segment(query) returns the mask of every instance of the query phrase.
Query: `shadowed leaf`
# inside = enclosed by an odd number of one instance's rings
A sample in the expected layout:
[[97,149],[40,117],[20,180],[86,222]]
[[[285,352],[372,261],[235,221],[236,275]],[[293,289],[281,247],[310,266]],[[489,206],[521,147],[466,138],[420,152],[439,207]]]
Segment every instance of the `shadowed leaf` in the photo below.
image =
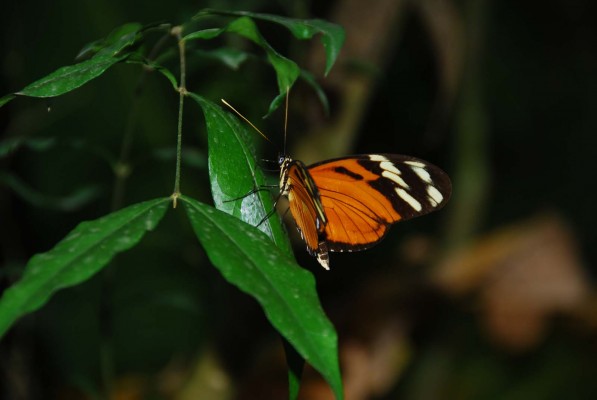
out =
[[18,318],[39,308],[46,303],[53,294],[60,289],[78,284],[88,279],[109,263],[116,254],[135,246],[148,231],[154,229],[163,216],[170,202],[170,198],[162,198],[136,204],[93,221],[82,222],[61,241],[48,252],[38,254],[32,257],[27,264],[21,280],[6,290],[0,299],[0,338]]
[[194,32],[185,36],[183,40],[208,39],[212,39],[224,33],[235,33],[248,39],[260,46],[265,50],[268,60],[276,72],[279,91],[281,94],[286,92],[294,83],[299,76],[300,70],[296,63],[279,54],[263,37],[252,19],[248,17],[241,17],[234,20],[226,26],[220,29],[208,29]]
[[244,16],[268,21],[280,24],[288,29],[297,38],[303,40],[311,39],[315,34],[321,34],[321,40],[326,52],[326,65],[325,74],[327,75],[333,66],[343,45],[345,38],[345,34],[344,29],[340,26],[321,19],[297,19],[268,14],[247,12],[245,11],[226,11],[210,9],[206,9],[198,13],[194,18],[198,18],[207,14],[213,14],[237,16]]

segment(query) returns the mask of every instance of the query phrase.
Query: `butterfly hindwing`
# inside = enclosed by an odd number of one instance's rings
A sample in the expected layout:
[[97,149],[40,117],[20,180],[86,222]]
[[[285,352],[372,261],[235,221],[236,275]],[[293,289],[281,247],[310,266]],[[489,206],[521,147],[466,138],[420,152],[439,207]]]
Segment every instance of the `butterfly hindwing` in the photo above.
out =
[[327,220],[316,186],[305,165],[301,161],[285,158],[281,168],[281,177],[280,186],[282,189],[282,193],[288,197],[290,210],[302,238],[306,243],[308,252],[313,256],[317,256],[318,260],[324,267],[328,268],[329,266],[327,246],[324,233]]

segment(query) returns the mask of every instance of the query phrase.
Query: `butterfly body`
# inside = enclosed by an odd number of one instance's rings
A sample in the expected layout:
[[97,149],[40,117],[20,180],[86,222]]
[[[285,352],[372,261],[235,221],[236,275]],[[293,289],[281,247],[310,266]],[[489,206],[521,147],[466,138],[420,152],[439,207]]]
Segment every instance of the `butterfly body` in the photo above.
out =
[[329,252],[358,251],[372,247],[383,238],[392,224],[437,210],[445,205],[451,195],[451,184],[447,175],[439,168],[422,160],[413,157],[389,154],[367,154],[328,160],[308,166],[301,162],[287,157],[280,157],[280,193],[288,198],[291,213],[310,254],[316,257],[324,268],[329,269]]

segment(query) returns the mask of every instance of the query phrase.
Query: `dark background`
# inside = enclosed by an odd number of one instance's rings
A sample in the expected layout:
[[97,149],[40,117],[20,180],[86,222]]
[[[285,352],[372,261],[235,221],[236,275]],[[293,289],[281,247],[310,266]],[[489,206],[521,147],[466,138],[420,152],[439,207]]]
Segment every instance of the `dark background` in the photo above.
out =
[[[323,306],[338,329],[347,398],[412,399],[518,399],[593,398],[597,392],[596,305],[593,278],[597,256],[593,228],[597,224],[594,167],[597,125],[597,3],[588,0],[531,2],[504,1],[336,1],[323,4],[308,1],[170,2],[48,2],[3,4],[1,13],[0,94],[12,93],[61,66],[71,64],[80,48],[126,22],[186,22],[202,7],[258,11],[298,17],[319,17],[344,25],[348,40],[334,71],[324,80],[320,43],[295,42],[283,29],[266,23],[258,23],[271,45],[316,75],[330,97],[331,113],[327,118],[311,89],[300,82],[290,95],[289,154],[309,162],[351,153],[388,152],[419,156],[444,168],[453,179],[453,199],[442,212],[396,226],[379,246],[363,253],[331,255],[332,272],[324,272],[296,241],[298,262],[315,273]],[[56,295],[43,309],[21,320],[1,344],[2,391],[27,398],[92,398],[101,391],[100,301],[109,290],[116,394],[122,398],[283,398],[287,378],[280,342],[255,302],[226,284],[208,262],[181,213],[173,212],[133,250],[117,257],[102,275]],[[34,253],[47,251],[80,221],[110,213],[114,178],[110,161],[118,158],[123,134],[133,106],[138,109],[124,205],[172,193],[178,96],[161,76],[152,75],[136,93],[140,68],[120,64],[75,92],[50,100],[18,98],[0,109],[0,139],[27,137],[37,139],[38,146],[24,146],[0,160],[0,231],[3,288],[17,279],[24,264]],[[189,58],[188,88],[213,100],[228,99],[278,143],[282,143],[282,114],[261,121],[276,91],[274,75],[266,64],[249,60],[237,72],[200,58]],[[189,101],[185,107],[183,193],[209,202],[205,132],[201,111]],[[306,370],[302,396],[311,400],[330,395],[316,374]],[[227,44],[262,53],[242,40],[229,38]],[[77,193],[88,187],[91,195],[76,203]],[[276,150],[261,142],[266,157],[273,158]]]

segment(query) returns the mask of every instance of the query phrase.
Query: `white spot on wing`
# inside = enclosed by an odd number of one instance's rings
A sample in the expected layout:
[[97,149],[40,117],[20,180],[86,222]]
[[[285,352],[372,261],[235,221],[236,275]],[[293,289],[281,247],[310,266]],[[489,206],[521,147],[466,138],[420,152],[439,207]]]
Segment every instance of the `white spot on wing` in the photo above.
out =
[[414,167],[424,168],[425,166],[425,164],[421,162],[417,161],[406,161],[403,163],[410,165]]
[[443,196],[439,190],[433,186],[428,186],[427,188],[427,192],[429,196],[430,200],[433,200],[431,201],[436,203],[432,205],[435,207],[436,206],[443,201]]
[[390,171],[386,170],[382,172],[382,176],[394,182],[398,185],[404,188],[409,188],[408,184],[398,175]]
[[437,207],[438,203],[431,197],[428,197],[428,200],[432,207]]
[[412,169],[416,174],[420,178],[427,183],[431,183],[432,181],[431,177],[428,171],[423,168],[424,167],[413,166]]
[[421,211],[422,207],[420,203],[407,192],[404,189],[400,188],[396,188],[395,190],[399,197],[401,198],[407,203],[416,211]]
[[375,161],[380,162],[389,161],[386,157],[381,155],[371,154],[369,157],[371,161]]
[[392,172],[399,175],[401,174],[401,172],[392,162],[388,161],[384,161],[380,163],[380,167],[384,170],[387,171]]

